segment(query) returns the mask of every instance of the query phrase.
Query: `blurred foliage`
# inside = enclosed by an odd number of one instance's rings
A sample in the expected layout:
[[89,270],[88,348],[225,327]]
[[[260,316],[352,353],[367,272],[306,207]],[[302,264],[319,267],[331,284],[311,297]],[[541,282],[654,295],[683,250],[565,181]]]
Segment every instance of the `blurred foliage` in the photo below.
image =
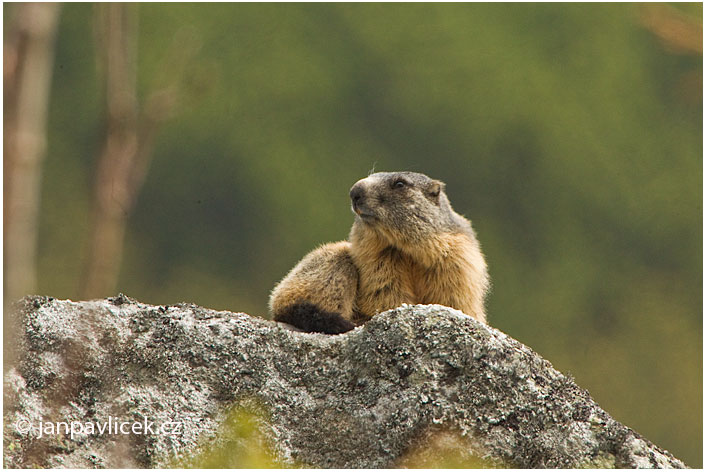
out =
[[481,457],[473,454],[474,447],[472,441],[458,432],[450,430],[437,430],[426,434],[425,438],[417,444],[403,457],[398,466],[402,468],[412,468],[416,469],[423,468],[463,469],[512,468],[509,464]]
[[[265,407],[255,399],[249,398],[239,401],[234,405],[214,437],[209,442],[202,445],[200,452],[193,456],[183,457],[171,464],[169,468],[225,469],[248,468],[301,468],[305,464],[298,463],[288,464],[278,458],[269,433],[269,416]],[[507,468],[507,465],[495,460],[485,459],[474,455],[472,441],[455,431],[438,429],[428,432],[399,460],[398,467],[405,468]]]
[[272,445],[264,431],[267,424],[267,418],[263,408],[254,401],[248,400],[234,406],[220,427],[212,443],[202,445],[202,451],[193,457],[185,457],[170,465],[170,468],[223,469],[284,468],[288,466],[277,459]]
[[[305,253],[321,243],[346,238],[351,224],[347,189],[370,170],[417,170],[445,181],[453,208],[472,219],[487,257],[494,286],[488,309],[490,323],[540,352],[560,370],[571,373],[610,414],[697,468],[702,465],[702,53],[671,47],[650,26],[665,15],[678,14],[700,35],[702,4],[667,5],[645,20],[645,4],[476,4],[140,4],[139,91],[143,94],[170,73],[175,48],[195,55],[186,64],[185,83],[173,118],[164,126],[156,144],[151,170],[129,224],[119,290],[150,304],[190,301],[209,307],[266,316],[267,292]],[[91,4],[66,4],[60,25],[50,113],[49,149],[44,176],[40,230],[40,290],[55,297],[75,297],[85,251],[92,174],[102,135],[101,95],[93,49]]]

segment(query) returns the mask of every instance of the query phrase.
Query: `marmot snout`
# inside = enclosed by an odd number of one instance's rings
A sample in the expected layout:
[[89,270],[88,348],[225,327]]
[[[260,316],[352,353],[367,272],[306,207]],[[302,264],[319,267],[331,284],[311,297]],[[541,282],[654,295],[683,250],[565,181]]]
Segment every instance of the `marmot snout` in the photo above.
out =
[[348,241],[324,245],[307,255],[273,290],[270,300],[270,308],[275,320],[287,322],[307,331],[334,333],[347,331],[378,313],[405,303],[436,303],[459,309],[485,323],[484,300],[489,284],[486,265],[470,222],[453,210],[444,191],[444,184],[423,174],[408,172],[374,173],[355,183],[350,191],[351,207],[356,216]]
[[396,234],[391,236],[391,243],[413,243],[434,234],[451,229],[454,223],[451,221],[450,206],[442,193],[444,184],[425,175],[407,172],[405,173],[377,173],[358,181],[352,188],[350,192],[353,210],[363,222],[376,226],[379,231]]

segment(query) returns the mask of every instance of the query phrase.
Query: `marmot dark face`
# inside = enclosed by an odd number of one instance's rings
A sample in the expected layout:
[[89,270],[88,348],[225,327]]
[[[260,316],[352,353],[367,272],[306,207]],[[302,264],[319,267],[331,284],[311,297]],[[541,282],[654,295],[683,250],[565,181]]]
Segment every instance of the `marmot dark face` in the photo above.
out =
[[433,233],[446,230],[450,231],[455,227],[451,208],[444,191],[444,184],[423,174],[409,172],[381,173],[373,174],[357,182],[350,190],[353,212],[357,215],[355,224],[362,224],[376,230],[387,237],[391,243],[400,242],[413,242]]

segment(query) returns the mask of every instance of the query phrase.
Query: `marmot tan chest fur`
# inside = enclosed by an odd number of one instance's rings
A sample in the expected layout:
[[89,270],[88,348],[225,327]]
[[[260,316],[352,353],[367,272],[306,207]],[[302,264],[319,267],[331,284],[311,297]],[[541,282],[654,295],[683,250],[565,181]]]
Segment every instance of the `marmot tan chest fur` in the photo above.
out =
[[378,313],[405,304],[439,304],[458,309],[480,321],[485,322],[484,299],[489,287],[487,266],[470,222],[453,210],[445,193],[443,183],[417,172],[374,173],[358,182],[350,189],[352,208],[356,216],[348,241],[325,244],[306,255],[272,291],[269,306],[274,319],[294,326],[307,332],[341,333],[365,322]]

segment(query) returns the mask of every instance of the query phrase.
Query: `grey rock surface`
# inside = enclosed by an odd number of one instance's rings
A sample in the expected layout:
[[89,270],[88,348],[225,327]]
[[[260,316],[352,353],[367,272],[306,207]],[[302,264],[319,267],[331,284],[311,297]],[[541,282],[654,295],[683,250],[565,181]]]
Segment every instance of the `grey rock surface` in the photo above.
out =
[[[682,468],[685,464],[610,417],[583,390],[530,349],[496,329],[479,323],[456,310],[436,305],[404,306],[379,315],[363,326],[339,336],[295,332],[247,314],[214,311],[193,305],[151,306],[120,295],[114,298],[82,302],[63,301],[44,297],[26,297],[18,306],[21,323],[20,363],[5,374],[4,453],[5,467],[155,467],[169,465],[174,458],[195,453],[207,445],[230,406],[242,398],[257,398],[272,413],[268,430],[282,459],[316,467],[393,468],[413,445],[418,443],[439,427],[456,431],[465,437],[474,455],[508,467],[669,467]],[[76,434],[41,434],[41,425],[76,422]],[[86,430],[88,423],[106,428],[139,424],[138,431],[104,432]]]

